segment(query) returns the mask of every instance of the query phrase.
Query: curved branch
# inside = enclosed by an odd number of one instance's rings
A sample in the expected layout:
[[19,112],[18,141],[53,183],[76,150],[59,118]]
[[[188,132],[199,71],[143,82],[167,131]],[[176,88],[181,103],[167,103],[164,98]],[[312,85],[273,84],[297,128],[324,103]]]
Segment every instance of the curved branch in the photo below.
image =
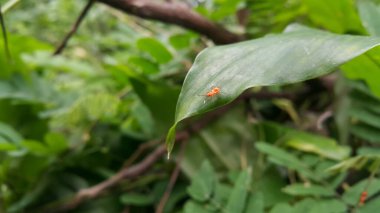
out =
[[242,36],[233,33],[225,29],[206,19],[197,13],[191,10],[187,5],[180,3],[169,2],[149,0],[96,0],[98,1],[132,15],[146,19],[157,20],[165,23],[174,24],[194,31],[206,36],[212,40],[217,44],[227,44],[237,42],[243,40]]
[[66,35],[60,44],[56,49],[53,54],[54,55],[60,55],[66,46],[69,40],[75,33],[78,29],[79,26],[84,18],[85,17],[92,6],[94,2],[94,0],[88,0],[88,2],[84,8],[75,22],[71,29]]

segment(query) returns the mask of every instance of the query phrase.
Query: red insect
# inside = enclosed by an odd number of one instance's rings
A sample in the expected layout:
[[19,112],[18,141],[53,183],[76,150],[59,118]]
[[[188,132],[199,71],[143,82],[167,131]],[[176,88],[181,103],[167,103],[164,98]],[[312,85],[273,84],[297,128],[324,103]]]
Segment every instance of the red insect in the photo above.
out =
[[[215,96],[221,93],[221,89],[218,87],[212,87],[212,89],[204,95],[200,95],[203,96],[205,96],[210,98]],[[205,98],[204,103],[206,103],[206,99]]]
[[214,87],[210,90],[212,91],[210,91],[205,95],[208,97],[212,97],[220,93],[220,88],[218,87]]
[[367,198],[368,193],[366,192],[368,191],[363,191],[361,194],[359,202],[359,205],[364,205]]

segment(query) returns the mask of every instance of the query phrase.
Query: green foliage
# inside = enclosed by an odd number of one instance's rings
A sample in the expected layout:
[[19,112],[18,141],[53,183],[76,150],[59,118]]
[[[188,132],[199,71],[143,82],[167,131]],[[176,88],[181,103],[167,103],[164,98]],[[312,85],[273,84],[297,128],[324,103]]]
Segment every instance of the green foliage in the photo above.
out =
[[318,197],[323,196],[333,196],[335,193],[333,189],[331,188],[325,188],[321,186],[315,185],[314,185],[293,184],[283,188],[283,190],[284,192],[291,195],[296,196],[314,196]]
[[311,20],[317,24],[333,32],[340,33],[348,33],[348,32],[356,34],[363,32],[359,17],[354,6],[354,1],[350,0],[331,1],[327,0],[306,0],[305,3],[309,15]]
[[[380,182],[379,178],[380,152],[378,146],[380,135],[380,56],[378,48],[379,0],[237,0],[183,1],[196,12],[232,32],[245,34],[248,41],[222,46],[215,46],[204,36],[187,29],[133,17],[97,3],[91,9],[61,55],[52,57],[53,49],[69,30],[86,1],[67,0],[15,1],[0,0],[1,6],[13,4],[3,15],[9,40],[0,44],[0,212],[44,212],[48,209],[56,210],[65,202],[84,189],[114,178],[122,168],[142,169],[134,166],[145,159],[164,137],[172,124],[167,140],[174,142],[176,129],[181,130],[180,138],[188,139],[182,156],[175,146],[171,158],[179,161],[180,173],[172,189],[167,185],[172,182],[174,165],[173,159],[158,158],[150,168],[136,178],[126,178],[98,198],[89,198],[72,212],[154,212],[161,202],[163,195],[169,193],[163,212],[300,213],[341,213],[346,212],[371,213],[379,210]],[[203,114],[235,100],[223,113]],[[214,87],[219,87],[221,92],[211,97],[205,96]],[[367,201],[359,203],[364,191],[368,193]],[[7,43],[12,57],[7,58]],[[339,70],[328,76],[322,76],[335,70]],[[237,98],[247,88],[245,95]],[[174,143],[168,143],[170,151]]]
[[[188,189],[189,195],[194,199],[185,203],[185,212],[191,212],[198,209],[207,212],[219,211],[224,212],[245,212],[250,211],[253,209],[262,210],[263,206],[260,202],[262,202],[262,197],[259,195],[249,193],[249,190],[251,182],[251,172],[246,170],[241,172],[238,176],[233,187],[224,183],[219,182],[213,169],[209,162],[205,161],[202,165],[198,174],[192,179],[192,183]],[[248,197],[251,202],[260,204],[258,206],[247,206]]]
[[289,23],[296,22],[298,17],[304,15],[306,7],[303,4],[304,1],[298,0],[247,0],[246,2],[248,11],[250,12],[247,22],[247,33],[252,37],[259,37],[263,36],[269,32],[273,32],[277,33],[283,31]]
[[138,48],[143,51],[147,52],[156,62],[161,63],[165,63],[169,62],[172,58],[172,57],[171,53],[167,50],[165,46],[158,41],[153,38],[140,38],[136,43]]
[[[286,146],[293,148],[300,151],[313,153],[334,160],[342,160],[348,157],[350,152],[349,147],[345,146],[341,146],[336,143],[338,142],[331,138],[328,138],[313,134],[308,133],[304,131],[298,131],[275,123],[267,122],[263,122],[255,126],[259,141],[260,140],[266,140],[273,143],[276,141],[279,141]],[[265,137],[270,136],[271,138]]]
[[377,5],[375,1],[367,0],[362,0],[358,1],[358,8],[360,17],[364,27],[365,27],[370,35],[379,36],[380,34],[379,28],[380,24],[379,20],[378,19],[380,15],[380,8],[378,4]]

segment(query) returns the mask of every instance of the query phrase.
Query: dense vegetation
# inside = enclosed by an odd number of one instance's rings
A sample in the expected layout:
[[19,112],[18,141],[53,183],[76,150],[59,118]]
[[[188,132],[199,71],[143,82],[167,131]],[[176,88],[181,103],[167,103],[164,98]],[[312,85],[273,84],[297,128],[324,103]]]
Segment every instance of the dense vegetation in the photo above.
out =
[[0,212],[152,212],[303,213],[340,213],[347,212],[374,213],[380,208],[380,180],[378,176],[380,162],[380,48],[380,0],[213,0],[162,1],[152,0],[81,0],[0,0],[2,26],[0,44]]

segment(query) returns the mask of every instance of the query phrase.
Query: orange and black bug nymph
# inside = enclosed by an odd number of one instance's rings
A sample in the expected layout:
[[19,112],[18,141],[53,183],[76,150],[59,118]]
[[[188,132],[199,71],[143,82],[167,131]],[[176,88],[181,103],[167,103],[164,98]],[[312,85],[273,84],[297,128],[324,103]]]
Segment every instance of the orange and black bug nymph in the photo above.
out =
[[210,91],[205,95],[208,97],[212,97],[220,93],[220,88],[218,87],[214,87],[210,90],[212,91]]
[[[214,97],[215,96],[221,93],[221,89],[218,87],[213,87],[211,90],[204,95],[200,95],[200,96],[204,96],[208,98]],[[206,99],[205,98],[204,103],[206,103]]]

